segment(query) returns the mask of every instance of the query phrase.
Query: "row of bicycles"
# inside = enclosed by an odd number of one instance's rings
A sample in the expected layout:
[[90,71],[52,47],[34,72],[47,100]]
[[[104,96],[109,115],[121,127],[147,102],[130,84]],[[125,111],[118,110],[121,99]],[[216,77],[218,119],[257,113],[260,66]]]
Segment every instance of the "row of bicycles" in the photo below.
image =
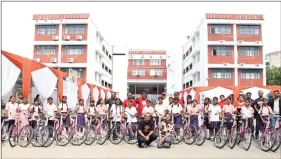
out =
[[[251,147],[252,141],[252,129],[248,124],[249,117],[238,121],[234,117],[233,123],[230,129],[227,128],[226,123],[227,120],[233,120],[226,117],[224,117],[223,119],[222,117],[220,128],[216,134],[214,139],[214,143],[217,148],[223,148],[227,143],[229,147],[229,148],[233,149],[237,144],[242,144],[243,149],[247,151]],[[281,140],[280,117],[281,116],[276,115],[269,117],[270,119],[264,124],[265,128],[262,133],[259,142],[261,150],[266,151],[264,152],[270,151],[270,150],[274,152],[278,150],[281,144]],[[270,122],[272,118],[274,118],[278,121],[272,125],[276,125],[272,129],[270,126]],[[238,117],[240,116],[235,116]]]
[[[138,127],[137,123],[121,119],[121,121],[116,121],[120,116],[101,115],[87,116],[86,125],[84,126],[77,124],[78,114],[71,114],[71,125],[63,123],[64,116],[57,113],[56,118],[53,123],[53,125],[48,125],[50,117],[43,114],[35,115],[35,126],[30,125],[21,126],[21,122],[19,119],[19,113],[17,116],[14,124],[8,129],[9,119],[4,119],[1,126],[2,140],[7,140],[12,148],[18,145],[25,148],[31,144],[35,147],[48,147],[52,145],[55,140],[58,146],[65,146],[71,143],[72,145],[79,146],[83,144],[88,145],[92,145],[95,141],[100,145],[104,144],[107,140],[114,144],[118,144],[125,140],[129,144],[137,144],[137,133]],[[238,114],[234,119],[230,119],[232,124],[229,130],[226,125],[228,118],[224,117],[220,122],[221,125],[214,138],[214,145],[218,148],[222,148],[227,145],[232,149],[237,145],[242,144],[242,147],[247,151],[251,147],[252,139],[252,131],[248,124],[247,118],[243,120],[236,120],[239,116]],[[200,120],[199,127],[197,128],[189,122],[190,115],[183,116],[183,125],[174,125],[172,133],[173,137],[173,144],[178,144],[184,141],[189,145],[195,145],[199,146],[203,145],[207,138],[208,130],[206,126],[206,120]],[[271,129],[269,125],[269,121],[265,124],[266,126],[260,138],[260,146],[263,151],[277,151],[279,148],[281,143],[280,120],[280,116],[274,116],[278,118],[274,129]],[[153,118],[154,122],[154,132],[159,134],[159,131],[161,118],[159,115],[158,118]],[[139,120],[143,120],[141,117]],[[31,118],[27,115],[29,119]]]

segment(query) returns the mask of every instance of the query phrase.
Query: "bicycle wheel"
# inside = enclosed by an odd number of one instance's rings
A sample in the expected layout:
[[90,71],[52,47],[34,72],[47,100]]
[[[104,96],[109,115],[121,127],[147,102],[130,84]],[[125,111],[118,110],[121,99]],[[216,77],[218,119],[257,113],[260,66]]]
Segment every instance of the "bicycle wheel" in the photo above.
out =
[[274,152],[278,150],[281,144],[281,131],[280,133],[281,129],[280,128],[276,128],[278,129],[275,129],[276,138],[274,143],[271,149],[272,152]]
[[27,125],[23,127],[22,127],[20,131],[19,132],[18,143],[20,147],[27,147],[31,142],[31,140],[30,140],[32,136],[32,127],[28,125]]
[[71,134],[71,137],[70,141],[73,145],[78,146],[82,145],[86,139],[86,131],[85,127],[81,125],[76,125],[78,126],[73,127],[70,134]]
[[71,127],[66,125],[61,125],[57,130],[55,136],[56,143],[60,146],[66,146],[70,141],[71,134],[70,136]]
[[96,139],[96,130],[95,126],[91,125],[89,125],[91,126],[86,129],[86,135],[85,133],[86,139],[84,142],[86,145],[91,145]]
[[275,133],[273,131],[269,131],[267,128],[262,134],[260,140],[260,145],[262,150],[266,152],[270,150],[271,149],[276,138]]
[[55,128],[52,126],[47,126],[48,132],[49,132],[49,136],[47,140],[42,146],[45,147],[50,147],[48,146],[52,145],[53,142],[55,138]]
[[122,124],[116,124],[112,129],[110,133],[110,139],[111,143],[116,145],[122,142],[122,139],[123,141],[125,134],[124,136],[124,131],[121,125]]
[[243,146],[244,150],[248,151],[251,145],[252,137],[251,129],[249,128],[247,128],[244,133],[243,140]]
[[17,144],[18,137],[17,130],[18,129],[16,125],[12,125],[9,130],[8,135],[8,140],[11,147],[15,147]]
[[241,134],[240,134],[242,131],[242,126],[240,126],[237,128],[237,132],[236,143],[239,145],[241,141]]
[[221,127],[218,131],[215,136],[214,143],[216,147],[220,149],[224,147],[226,144],[228,140],[228,134],[229,134],[227,129],[224,125],[223,127]]
[[182,141],[184,137],[183,138],[184,134],[183,136],[184,133],[183,126],[177,125],[175,125],[173,131],[173,144],[178,144],[182,142],[180,141]]
[[192,130],[196,130],[195,126],[193,125],[189,125],[184,131],[183,138],[186,143],[186,144],[191,145],[195,142],[196,136],[195,132],[192,132]]
[[230,133],[228,137],[228,144],[229,148],[233,149],[235,147],[237,138],[237,129],[236,125],[233,125],[230,131]]
[[4,118],[3,121],[4,123],[2,124],[4,124],[1,128],[1,137],[2,141],[5,141],[8,136],[8,130],[9,132],[8,127],[8,126],[7,122],[4,121],[6,120]]
[[97,142],[100,146],[101,145],[105,143],[107,139],[108,135],[108,131],[109,133],[108,129],[109,129],[107,124],[103,124],[96,130]]
[[136,144],[137,142],[137,125],[128,125],[126,130],[125,133],[124,138],[125,136],[125,141],[129,144]]
[[37,126],[37,128],[36,126],[34,130],[33,128],[33,132],[31,138],[31,142],[34,147],[41,147],[45,144],[49,137],[49,135],[48,128],[44,126]]
[[207,129],[205,125],[204,125],[200,127],[197,133],[196,140],[195,138],[195,143],[197,146],[201,146],[206,140],[207,136]]

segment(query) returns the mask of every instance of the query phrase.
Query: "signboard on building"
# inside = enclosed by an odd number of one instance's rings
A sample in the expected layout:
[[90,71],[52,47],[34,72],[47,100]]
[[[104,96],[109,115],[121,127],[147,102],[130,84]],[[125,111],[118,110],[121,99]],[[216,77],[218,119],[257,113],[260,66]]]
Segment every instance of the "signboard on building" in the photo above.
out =
[[264,20],[263,15],[261,14],[221,14],[211,13],[207,13],[206,15],[206,19],[222,19],[237,20]]
[[34,14],[33,16],[33,20],[52,20],[67,19],[87,19],[89,18],[89,14]]

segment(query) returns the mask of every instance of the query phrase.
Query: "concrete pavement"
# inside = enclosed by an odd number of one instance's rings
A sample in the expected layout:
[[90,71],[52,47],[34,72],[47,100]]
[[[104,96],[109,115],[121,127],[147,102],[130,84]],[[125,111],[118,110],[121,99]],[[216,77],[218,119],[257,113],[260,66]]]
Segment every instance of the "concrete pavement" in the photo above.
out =
[[157,149],[154,142],[151,148],[141,149],[134,145],[129,145],[125,143],[121,143],[120,145],[113,145],[108,141],[103,145],[98,145],[94,143],[92,146],[88,146],[84,145],[77,147],[70,144],[64,147],[57,146],[54,144],[47,148],[38,148],[30,146],[26,148],[17,147],[11,148],[9,144],[5,143],[2,147],[2,159],[15,158],[30,158],[28,159],[37,158],[102,158],[143,158],[141,159],[148,158],[217,158],[256,158],[281,159],[281,154],[280,149],[276,152],[264,152],[260,150],[257,141],[253,142],[249,151],[245,151],[241,146],[235,146],[234,149],[230,149],[227,145],[222,149],[215,148],[212,142],[206,141],[203,146],[190,145],[186,145],[183,141],[180,145],[175,145],[169,149]]

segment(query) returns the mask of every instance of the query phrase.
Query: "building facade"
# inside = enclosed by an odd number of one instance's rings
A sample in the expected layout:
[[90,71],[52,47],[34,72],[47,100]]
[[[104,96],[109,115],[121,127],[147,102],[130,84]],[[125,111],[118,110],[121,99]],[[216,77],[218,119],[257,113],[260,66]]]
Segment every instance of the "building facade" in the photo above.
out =
[[271,66],[277,67],[281,67],[281,51],[276,51],[274,52],[273,52],[266,54],[266,59],[265,57],[266,62],[266,66],[270,66],[273,67]]
[[160,50],[129,50],[128,53],[128,68],[127,79],[129,91],[133,93],[134,94],[138,95],[145,91],[146,92],[151,95],[158,95],[165,91],[167,80],[167,76],[166,55],[166,51]]
[[263,19],[264,21],[263,15],[229,14],[211,14],[207,13],[192,35],[187,37],[187,40],[184,45],[182,58],[183,62],[183,88],[186,88],[196,86],[259,86],[266,85],[265,66],[265,55],[263,52],[262,29]]
[[50,67],[56,68],[66,72],[70,69],[76,70],[79,78],[84,78],[86,82],[110,88],[112,87],[112,48],[105,40],[94,23],[89,14],[36,14],[32,16],[35,27],[34,44],[33,60],[43,63]]

